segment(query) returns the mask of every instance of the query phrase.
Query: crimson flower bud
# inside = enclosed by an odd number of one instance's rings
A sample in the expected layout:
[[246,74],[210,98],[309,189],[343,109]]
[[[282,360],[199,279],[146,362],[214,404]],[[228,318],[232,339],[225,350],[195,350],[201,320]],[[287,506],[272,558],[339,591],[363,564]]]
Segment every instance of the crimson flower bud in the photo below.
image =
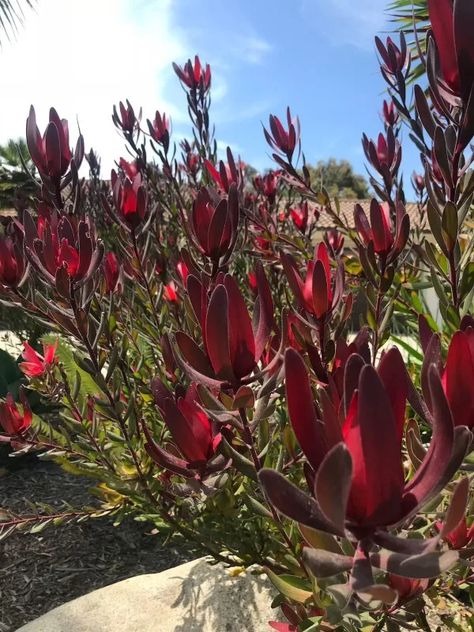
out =
[[411,178],[412,185],[416,192],[420,195],[422,195],[425,189],[425,185],[424,178],[422,175],[418,174],[414,171]]
[[139,174],[139,169],[136,161],[130,162],[123,158],[120,158],[119,163],[120,168],[121,168],[125,175],[129,180],[133,181],[135,177]]
[[320,243],[315,252],[314,259],[308,263],[304,282],[299,274],[296,262],[291,255],[286,253],[282,255],[282,264],[292,291],[300,307],[310,313],[318,320],[323,320],[338,307],[342,298],[344,283],[344,267],[340,261],[335,275],[332,274],[328,251],[325,243]]
[[344,245],[344,237],[337,229],[333,228],[326,231],[323,238],[326,245],[333,256],[337,256],[342,252]]
[[104,258],[103,266],[106,291],[109,294],[117,292],[121,293],[123,289],[122,274],[122,269],[118,261],[117,257],[114,252],[109,252]]
[[26,360],[18,365],[20,369],[27,377],[40,377],[52,366],[56,363],[58,359],[56,355],[56,351],[58,346],[58,339],[54,344],[43,344],[43,356],[38,353],[28,342],[23,342],[24,349],[21,356]]
[[227,157],[228,161],[226,165],[222,160],[219,164],[219,172],[209,160],[204,160],[204,164],[209,175],[222,192],[228,193],[231,185],[233,184],[238,187],[242,179],[242,175],[237,167],[232,154],[231,149],[227,146]]
[[[443,536],[450,546],[451,548],[456,550],[461,549],[469,545],[474,539],[474,523],[469,528],[465,517],[464,517],[453,530],[447,534]],[[437,521],[435,525],[438,531],[442,531],[443,527],[443,523],[441,521]]]
[[257,191],[267,197],[270,204],[273,204],[277,191],[279,181],[280,173],[281,172],[271,171],[263,176],[256,176],[254,179],[254,186]]
[[432,40],[428,40],[428,49],[427,62],[429,67],[428,72],[428,77],[435,77],[437,81],[432,81],[430,87],[452,106],[462,106],[464,113],[460,120],[460,129],[456,151],[460,152],[468,145],[474,134],[474,126],[472,114],[472,107],[474,91],[474,46],[472,38],[472,34],[474,27],[474,14],[471,0],[428,0],[429,16],[437,54],[432,54]]
[[[152,390],[156,404],[161,413],[166,426],[170,433],[173,441],[173,453],[167,451],[156,443],[149,430],[145,427],[147,441],[145,448],[154,461],[169,471],[187,478],[194,478],[201,479],[207,475],[221,470],[225,465],[225,458],[216,453],[222,438],[220,431],[216,423],[209,418],[202,408],[197,391],[196,385],[192,384],[182,397],[178,395],[176,399],[159,378],[155,378],[152,382]],[[176,457],[176,451],[181,455]]]
[[5,402],[0,402],[0,425],[8,436],[13,437],[21,436],[30,428],[32,421],[32,413],[23,390],[21,388],[20,393],[20,399],[23,409],[21,413],[18,408],[11,393],[7,394]]
[[70,283],[82,286],[95,274],[101,263],[104,252],[102,240],[97,240],[94,226],[90,218],[79,219],[75,216],[63,214],[45,207],[39,207],[40,214],[36,223],[27,211],[24,215],[25,245],[26,254],[32,265],[43,277],[47,282],[56,287],[59,293],[68,298]]
[[190,219],[190,227],[198,248],[204,254],[215,262],[219,262],[220,258],[225,255],[230,255],[236,243],[239,218],[239,203],[235,185],[230,185],[228,198],[220,198],[212,189],[201,188],[194,202]]
[[396,75],[408,67],[410,55],[403,32],[400,38],[400,48],[395,44],[391,37],[387,37],[385,46],[379,37],[374,38],[376,45],[383,62],[382,69],[383,72],[389,75]]
[[[39,172],[41,177],[46,184],[52,183],[56,188],[60,186],[62,177],[66,174],[73,157],[69,144],[69,132],[67,119],[60,119],[55,109],[51,108],[49,114],[49,123],[43,135],[40,134],[36,121],[36,114],[32,105],[26,124],[26,140],[31,158]],[[79,169],[84,153],[84,146],[83,137],[79,135],[74,154],[75,165]]]
[[177,303],[179,300],[177,289],[177,287],[173,280],[171,282],[164,286],[164,287],[163,295],[166,301],[173,303]]
[[145,189],[142,183],[141,175],[138,172],[133,179],[126,177],[120,178],[114,170],[111,171],[111,181],[114,204],[119,214],[119,222],[130,230],[136,230],[145,217],[147,200]]
[[205,384],[209,377],[213,383],[224,382],[237,386],[241,379],[251,374],[256,367],[268,343],[273,325],[273,303],[270,289],[261,264],[256,269],[258,292],[253,320],[251,319],[244,299],[236,282],[230,275],[219,275],[218,280],[209,298],[207,287],[191,274],[188,278],[187,289],[196,319],[200,325],[205,349],[205,353],[183,332],[177,333],[176,342],[193,379],[202,379]]
[[23,249],[22,238],[17,239],[10,237],[0,237],[0,285],[3,289],[16,288],[20,287],[26,279],[28,273],[28,269],[25,261]]
[[466,426],[470,429],[474,429],[474,394],[472,386],[474,382],[474,328],[468,326],[465,331],[457,331],[452,337],[442,378],[443,387],[451,410],[455,426]]
[[302,205],[289,209],[289,212],[294,224],[298,230],[300,230],[302,234],[305,234],[307,228],[309,216],[309,210],[308,203],[309,202],[305,201],[300,204]]
[[206,64],[205,68],[202,67],[199,57],[196,54],[193,64],[190,58],[182,68],[173,62],[173,69],[183,85],[192,90],[196,90],[199,88],[205,92],[209,90],[211,83],[211,70],[209,64]]
[[170,122],[166,114],[162,114],[158,111],[156,111],[153,121],[148,120],[147,122],[151,138],[157,143],[162,145],[166,153],[169,149],[170,131]]
[[383,106],[383,111],[382,111],[384,123],[385,123],[386,127],[394,127],[397,123],[399,119],[399,115],[395,105],[393,101],[388,102],[384,99]]
[[401,605],[410,601],[418,597],[425,592],[429,584],[429,580],[425,579],[417,579],[401,577],[393,574],[388,574],[388,584],[391,588],[395,589],[398,594],[398,605]]
[[373,198],[370,207],[370,224],[360,204],[356,204],[354,210],[354,218],[356,230],[365,246],[369,245],[373,246],[374,252],[384,257],[389,262],[393,261],[400,253],[405,246],[408,239],[409,229],[409,217],[402,203],[398,203],[397,207],[395,227],[392,226],[389,207],[387,203],[380,204]]
[[379,135],[376,143],[364,134],[362,138],[362,142],[365,155],[368,161],[371,165],[383,178],[388,188],[391,188],[393,178],[395,177],[401,164],[402,154],[402,149],[399,141],[395,137],[392,127],[388,127],[386,134],[386,138],[381,132]]
[[137,117],[132,106],[128,100],[126,100],[126,106],[120,100],[119,105],[119,112],[114,104],[112,119],[115,126],[123,132],[132,133],[139,128],[142,112],[141,108]]
[[291,161],[294,151],[300,140],[300,124],[298,118],[292,120],[290,109],[288,106],[287,111],[287,129],[284,128],[280,120],[275,115],[270,115],[269,122],[270,132],[264,128],[264,134],[267,142],[276,152],[285,155],[291,163]]
[[251,290],[254,295],[257,291],[257,283],[256,274],[252,272],[248,272],[248,283]]
[[439,57],[440,77],[453,93],[463,99],[464,103],[468,101],[474,82],[474,45],[472,39],[472,32],[474,28],[474,16],[470,0],[445,1],[433,0],[428,0],[429,16]]
[[185,262],[181,260],[177,263],[176,268],[181,279],[184,285],[186,285],[187,280],[189,273],[189,269]]

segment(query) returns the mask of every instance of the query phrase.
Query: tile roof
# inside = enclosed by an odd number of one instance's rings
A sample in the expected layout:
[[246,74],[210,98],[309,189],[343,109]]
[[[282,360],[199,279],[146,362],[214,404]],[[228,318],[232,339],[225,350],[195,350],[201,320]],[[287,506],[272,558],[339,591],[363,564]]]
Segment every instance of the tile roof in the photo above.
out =
[[[339,199],[340,211],[340,215],[345,225],[351,229],[355,229],[354,222],[354,218],[353,213],[355,204],[360,204],[368,217],[371,199],[360,200],[352,199]],[[426,218],[422,226],[417,203],[408,202],[405,206],[407,212],[410,218],[410,224],[412,228],[417,226],[421,227],[426,231],[427,227]],[[335,227],[334,219],[323,208],[319,217],[316,223],[318,229],[324,230]],[[336,211],[336,206],[334,202],[331,207]]]

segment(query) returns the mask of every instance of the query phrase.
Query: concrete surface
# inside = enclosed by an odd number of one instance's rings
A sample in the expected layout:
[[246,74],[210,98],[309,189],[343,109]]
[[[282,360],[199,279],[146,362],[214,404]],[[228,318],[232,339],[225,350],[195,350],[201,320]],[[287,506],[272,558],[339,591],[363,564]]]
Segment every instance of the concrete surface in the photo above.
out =
[[277,619],[278,610],[272,611],[270,606],[274,593],[269,587],[265,576],[253,576],[249,572],[233,577],[221,566],[211,566],[202,558],[160,573],[144,575],[128,579],[95,591],[63,605],[20,628],[17,632],[271,632],[267,621]]

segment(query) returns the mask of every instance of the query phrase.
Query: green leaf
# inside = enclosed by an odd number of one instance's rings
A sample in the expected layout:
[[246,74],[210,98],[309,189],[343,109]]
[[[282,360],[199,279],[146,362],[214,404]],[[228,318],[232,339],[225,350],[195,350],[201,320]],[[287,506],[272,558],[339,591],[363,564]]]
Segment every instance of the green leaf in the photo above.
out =
[[230,445],[225,438],[222,438],[220,445],[220,449],[225,456],[231,459],[234,466],[241,473],[255,481],[257,481],[257,474],[254,463],[241,454]]
[[70,384],[73,389],[78,391],[78,398],[81,405],[84,404],[88,395],[100,395],[101,391],[90,374],[83,370],[76,361],[74,356],[77,352],[66,339],[56,334],[51,333],[43,336],[42,341],[46,344],[54,344],[58,339],[58,346],[56,354],[64,368],[66,374]]
[[279,592],[288,598],[299,603],[304,603],[309,599],[313,597],[313,593],[312,590],[308,589],[308,582],[304,579],[290,575],[277,575],[267,568],[265,568],[265,571],[272,583]]

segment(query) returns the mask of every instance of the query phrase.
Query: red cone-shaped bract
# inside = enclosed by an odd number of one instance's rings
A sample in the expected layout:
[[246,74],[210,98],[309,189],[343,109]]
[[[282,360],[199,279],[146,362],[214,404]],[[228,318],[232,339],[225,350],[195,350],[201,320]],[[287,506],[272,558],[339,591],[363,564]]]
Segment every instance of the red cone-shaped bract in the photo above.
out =
[[466,426],[471,429],[474,427],[474,329],[470,327],[463,331],[459,331],[455,333],[451,341],[442,380],[444,388],[455,426]]
[[44,344],[43,349],[44,355],[42,356],[31,347],[28,342],[23,342],[24,348],[22,355],[25,361],[19,364],[19,367],[23,373],[29,377],[38,377],[44,374],[47,369],[57,361],[56,352],[58,344],[58,340],[53,344]]
[[[158,446],[147,429],[148,443],[146,447],[153,459],[162,466],[186,477],[193,476],[197,473],[203,476],[210,467],[211,471],[213,466],[208,463],[216,456],[216,451],[222,436],[214,424],[201,408],[195,385],[190,386],[184,397],[178,396],[176,399],[158,377],[152,383],[152,389],[156,403],[161,412],[165,423],[170,432],[176,447],[184,458],[180,459]],[[218,460],[216,466],[220,465]]]
[[200,190],[194,202],[190,220],[191,228],[198,246],[203,253],[217,263],[222,256],[231,252],[236,241],[239,217],[239,205],[236,188],[233,184],[229,189],[228,197],[220,199],[214,192],[204,188]]
[[[40,134],[36,121],[36,114],[33,106],[31,106],[26,125],[26,139],[31,158],[38,170],[42,178],[52,182],[55,186],[59,186],[62,178],[66,173],[73,157],[69,144],[69,135],[68,124],[65,119],[60,119],[55,109],[51,108],[49,114],[49,123],[43,135]],[[84,154],[83,138],[79,135],[74,155],[77,169],[80,165]]]
[[323,242],[316,247],[314,259],[308,263],[304,283],[300,276],[295,260],[285,252],[282,256],[282,263],[290,286],[300,307],[304,309],[318,319],[323,319],[339,305],[341,299],[344,282],[344,271],[342,263],[339,263],[335,274],[333,275],[330,264],[328,249]]
[[200,88],[205,92],[209,90],[211,83],[211,70],[209,64],[206,64],[205,68],[203,68],[198,56],[196,55],[193,63],[190,58],[182,68],[175,63],[173,63],[173,67],[178,77],[184,86],[193,90]]
[[11,393],[8,393],[6,397],[6,401],[0,403],[0,425],[6,433],[8,435],[12,437],[19,436],[25,433],[31,425],[32,419],[32,412],[22,390],[20,393],[20,397],[23,408],[23,412],[20,412],[15,402]]
[[35,222],[27,211],[24,215],[25,247],[27,255],[32,265],[50,284],[55,285],[59,292],[63,294],[66,290],[64,283],[74,282],[81,285],[87,282],[94,274],[101,264],[104,252],[102,241],[96,239],[95,228],[88,216],[82,219],[72,215],[63,214],[43,206],[39,210],[40,214]]
[[142,179],[140,173],[137,173],[132,180],[128,177],[119,177],[116,172],[112,169],[111,178],[112,188],[114,203],[119,215],[119,219],[122,224],[132,230],[136,230],[139,226],[145,217],[147,200],[145,188],[142,184]]
[[23,246],[20,240],[9,237],[2,237],[0,240],[0,285],[6,288],[18,288],[24,281],[27,271],[23,250]]

